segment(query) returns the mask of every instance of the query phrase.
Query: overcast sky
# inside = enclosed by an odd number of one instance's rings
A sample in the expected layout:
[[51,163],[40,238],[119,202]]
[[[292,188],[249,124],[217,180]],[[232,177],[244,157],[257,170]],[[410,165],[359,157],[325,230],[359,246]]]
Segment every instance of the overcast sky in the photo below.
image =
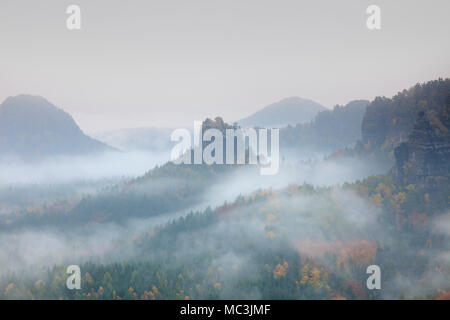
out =
[[[379,95],[390,96],[419,82],[450,76],[450,0],[377,0],[329,1],[271,0],[148,0],[144,1],[78,0],[42,0],[36,1],[0,0],[0,99],[23,93],[41,95],[72,114],[81,127],[88,132],[140,126],[192,127],[192,121],[220,115],[230,122],[248,115],[266,105],[289,96],[299,96],[314,100],[330,108],[336,104],[344,104],[353,99],[371,99]],[[69,32],[66,27],[66,7],[77,3],[81,8],[82,30]],[[371,3],[381,6],[382,30],[371,31],[366,28],[366,9]]]

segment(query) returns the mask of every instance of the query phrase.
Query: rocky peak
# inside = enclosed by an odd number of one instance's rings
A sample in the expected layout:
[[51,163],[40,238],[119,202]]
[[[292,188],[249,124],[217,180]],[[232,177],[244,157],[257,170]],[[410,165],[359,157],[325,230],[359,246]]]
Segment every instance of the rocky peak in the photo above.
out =
[[413,184],[429,188],[434,188],[443,183],[449,183],[450,167],[450,141],[449,128],[445,126],[446,122],[439,119],[445,120],[444,114],[448,113],[448,106],[442,110],[441,114],[433,124],[423,111],[419,112],[412,132],[407,141],[400,144],[395,150],[395,156],[396,164],[393,170],[394,177],[403,185]]

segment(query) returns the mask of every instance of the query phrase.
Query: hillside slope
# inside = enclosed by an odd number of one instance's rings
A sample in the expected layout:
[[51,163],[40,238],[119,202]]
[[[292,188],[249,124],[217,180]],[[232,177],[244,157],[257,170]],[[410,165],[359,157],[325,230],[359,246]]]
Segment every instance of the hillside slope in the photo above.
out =
[[249,116],[236,122],[243,127],[265,127],[269,128],[274,127],[283,127],[289,125],[295,125],[299,123],[305,123],[313,120],[317,113],[326,109],[325,107],[311,100],[305,99],[298,97],[290,97],[269,105]]
[[361,125],[366,108],[369,103],[367,100],[354,100],[343,106],[336,105],[333,110],[327,110],[319,112],[311,123],[301,124],[297,124],[295,127],[289,126],[280,130],[280,144],[283,148],[310,149],[332,152],[347,147],[353,147],[358,140],[361,139]]
[[365,154],[374,156],[381,159],[394,159],[394,149],[401,143],[407,141],[415,126],[418,113],[422,112],[431,123],[439,127],[443,127],[440,117],[442,110],[450,107],[450,79],[439,79],[422,84],[418,84],[408,90],[404,90],[396,95],[391,99],[384,97],[377,97],[367,108],[362,125],[362,142],[357,146],[357,151]]
[[83,133],[70,115],[52,104],[42,97],[26,95],[21,95],[7,98],[0,106],[0,155],[13,155],[28,160],[57,155],[76,155],[107,151],[114,149],[101,142],[91,138]]

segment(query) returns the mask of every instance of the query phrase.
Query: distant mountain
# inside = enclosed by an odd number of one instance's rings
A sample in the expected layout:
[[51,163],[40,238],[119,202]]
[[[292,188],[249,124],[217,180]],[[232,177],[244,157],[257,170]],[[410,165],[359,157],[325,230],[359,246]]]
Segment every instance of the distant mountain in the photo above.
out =
[[26,95],[21,95],[7,98],[0,106],[0,156],[11,155],[17,156],[25,160],[33,160],[45,157],[59,155],[76,155],[113,150],[111,147],[84,134],[69,114],[55,106],[42,97]]
[[93,133],[92,136],[97,139],[122,151],[166,151],[171,149],[176,142],[171,142],[171,134],[174,129],[164,128],[147,128],[137,128],[123,129],[104,132]]
[[267,106],[253,114],[241,120],[237,121],[238,124],[243,127],[268,127],[266,128],[276,127],[280,128],[289,125],[295,125],[299,123],[304,123],[312,121],[317,114],[317,113],[326,109],[325,107],[313,101],[297,97],[290,97]]
[[333,110],[327,110],[319,112],[311,123],[298,124],[294,127],[288,126],[280,130],[280,146],[284,148],[307,149],[313,149],[319,151],[332,152],[347,147],[354,147],[355,143],[361,138],[361,125],[366,109],[370,102],[366,100],[354,100],[343,106],[336,105]]

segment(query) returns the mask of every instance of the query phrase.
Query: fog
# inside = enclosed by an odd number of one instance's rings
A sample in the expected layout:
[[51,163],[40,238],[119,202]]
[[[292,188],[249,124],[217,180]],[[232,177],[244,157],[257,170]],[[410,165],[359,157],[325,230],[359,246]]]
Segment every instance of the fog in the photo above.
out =
[[[214,181],[206,182],[207,187],[196,193],[195,200],[179,210],[159,213],[150,217],[123,216],[121,220],[77,224],[55,225],[32,222],[5,229],[0,234],[0,278],[15,273],[27,277],[44,277],[46,268],[58,265],[64,266],[89,262],[106,264],[114,262],[137,261],[147,258],[163,261],[169,257],[176,257],[177,261],[184,262],[210,252],[216,252],[215,258],[206,264],[197,265],[199,272],[208,273],[209,268],[217,268],[224,283],[220,298],[236,298],[235,286],[259,267],[255,252],[273,252],[289,250],[314,259],[333,272],[334,265],[329,255],[344,256],[344,265],[349,258],[345,255],[360,250],[375,254],[379,248],[393,248],[413,257],[417,250],[402,242],[380,222],[386,213],[358,194],[343,187],[344,182],[353,182],[374,174],[385,173],[382,169],[354,159],[324,160],[317,157],[313,160],[284,161],[277,176],[261,176],[257,167],[247,166],[237,167],[219,176]],[[61,187],[72,182],[88,180],[83,186],[53,197],[54,191],[49,191],[49,201],[65,199],[74,202],[74,207],[87,195],[93,199],[116,195],[115,186],[134,186],[126,193],[141,196],[157,195],[164,198],[167,193],[176,192],[178,187],[192,183],[192,179],[174,176],[157,177],[141,181],[132,179],[147,172],[150,167],[165,163],[165,155],[145,152],[111,153],[98,157],[59,158],[34,164],[24,163],[2,163],[0,171],[4,188],[13,186],[19,190],[27,190],[29,198],[33,198],[32,190],[50,184]],[[173,237],[173,243],[165,243],[171,249],[154,247],[152,235],[159,230],[164,233],[167,223],[183,223],[179,219],[193,213],[208,212],[209,208],[220,210],[224,204],[233,204],[236,200],[257,197],[258,193],[265,193],[269,197],[226,211],[226,216],[200,230],[185,231]],[[390,283],[385,284],[382,296],[386,298],[397,298],[400,292],[420,294],[448,279],[444,276],[434,274],[431,269],[427,273],[428,285],[421,290],[417,285],[419,280],[405,273],[394,277]],[[450,233],[448,214],[433,222],[430,232],[448,237]],[[290,197],[285,193],[294,185],[300,186],[305,184],[315,186],[316,193],[300,193]],[[24,211],[27,205],[17,205],[16,210],[10,210],[0,216],[0,223]],[[450,248],[447,242],[438,258],[448,263]],[[259,299],[264,294],[253,289],[241,297]],[[368,258],[367,264],[374,262]],[[118,179],[104,180],[113,177]]]
[[298,160],[294,162],[286,162],[280,166],[279,172],[275,175],[269,176],[265,176],[259,175],[259,170],[238,170],[230,175],[227,179],[218,184],[214,185],[205,195],[205,207],[209,205],[214,206],[218,206],[226,201],[230,202],[240,195],[247,195],[256,190],[273,189],[281,189],[294,184],[298,185],[305,184],[310,184],[317,187],[323,187],[341,185],[346,182],[351,183],[371,175],[384,173],[385,168],[367,163],[360,160],[347,158],[340,160],[323,160],[323,154],[321,161],[319,156],[313,160]]
[[[365,177],[368,171],[363,164],[356,161],[346,164],[333,161],[322,161],[313,163],[306,163],[281,167],[279,174],[272,176],[260,176],[258,168],[244,167],[231,171],[200,195],[196,204],[185,209],[146,219],[135,219],[131,217],[123,224],[111,223],[78,227],[70,232],[58,230],[54,227],[44,229],[37,227],[23,228],[19,231],[15,230],[11,233],[5,232],[1,233],[0,250],[4,258],[0,264],[2,270],[15,269],[19,266],[66,263],[70,260],[89,259],[114,258],[121,260],[129,258],[133,250],[120,251],[114,244],[130,242],[133,236],[191,212],[204,210],[208,207],[214,208],[222,205],[226,202],[233,202],[240,195],[245,196],[257,190],[271,189],[280,190],[290,185],[307,183],[317,186],[333,186]],[[96,195],[109,183],[114,185],[123,180],[101,180],[113,177],[128,177],[125,182],[148,171],[147,169],[164,162],[164,156],[141,152],[107,154],[97,157],[60,158],[35,164],[25,163],[2,163],[0,167],[2,187],[15,186],[22,196],[30,201],[37,197],[43,198],[42,194],[33,194],[34,189],[43,189],[50,184],[56,188],[47,190],[49,200],[74,197],[78,200],[87,195]],[[162,190],[169,190],[189,181],[174,177],[147,181],[132,192],[139,195],[156,194]],[[61,188],[72,182],[75,187],[64,193],[56,193],[56,189]],[[75,181],[85,181],[78,189]],[[301,205],[306,208],[311,205],[311,201]],[[13,201],[12,197],[6,200]],[[109,190],[102,193],[108,194]]]
[[[289,240],[291,246],[306,254],[302,245],[310,241],[321,243],[335,241],[346,241],[353,240],[357,234],[344,234],[325,226],[325,222],[332,217],[344,224],[356,226],[359,235],[367,231],[367,226],[373,223],[377,210],[353,193],[342,192],[337,189],[333,192],[333,198],[341,208],[337,216],[333,214],[322,216],[318,220],[313,216],[329,207],[329,197],[307,197],[301,196],[290,199],[282,199],[283,208],[292,210],[273,214],[279,215],[275,224],[267,219],[267,213],[259,211],[254,206],[230,212],[234,219],[225,219],[199,233],[189,232],[182,235],[174,245],[175,250],[172,254],[183,260],[210,250],[219,251],[221,258],[216,263],[226,270],[232,270],[232,275],[237,276],[234,280],[230,278],[230,286],[239,274],[239,266],[249,267],[251,259],[246,248],[253,245],[261,248],[260,239],[267,238],[267,228],[276,224],[284,226],[283,233]],[[189,209],[153,218],[143,219],[128,219],[126,223],[120,224],[114,223],[96,224],[74,228],[69,231],[48,227],[40,228],[32,227],[0,234],[0,276],[15,271],[33,272],[47,266],[60,265],[81,264],[85,262],[93,262],[106,263],[139,259],[143,251],[136,240],[168,222],[187,214],[192,211]],[[153,256],[166,256],[167,252],[161,251],[152,252]],[[228,187],[235,187],[234,181]],[[217,197],[213,201],[220,201]],[[254,298],[258,298],[256,291]]]
[[58,184],[69,183],[79,181],[94,181],[103,179],[120,178],[130,178],[140,176],[157,165],[161,165],[170,159],[170,152],[131,151],[129,152],[111,152],[93,155],[79,156],[62,156],[40,160],[35,162],[29,162],[21,160],[17,158],[7,157],[0,158],[0,186],[36,184]]

